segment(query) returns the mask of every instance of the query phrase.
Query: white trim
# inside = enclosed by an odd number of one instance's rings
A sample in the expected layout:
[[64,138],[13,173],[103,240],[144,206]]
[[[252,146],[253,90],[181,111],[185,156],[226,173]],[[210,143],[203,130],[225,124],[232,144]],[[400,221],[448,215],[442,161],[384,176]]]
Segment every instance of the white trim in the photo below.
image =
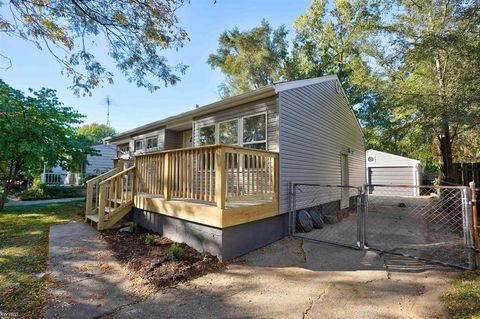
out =
[[282,82],[273,84],[273,87],[276,93],[282,92],[283,91],[301,87],[325,82],[333,80],[338,80],[338,78],[336,74],[325,76],[315,78],[299,80],[294,81]]
[[[200,147],[200,130],[206,127],[215,126],[215,144],[221,144],[219,140],[219,127],[221,123],[231,122],[237,120],[238,126],[238,144],[230,144],[233,145],[238,145],[243,147],[246,145],[265,143],[266,145],[266,150],[268,150],[268,111],[263,111],[250,115],[244,116],[231,118],[226,120],[205,125],[198,127],[198,135],[199,133],[198,140]],[[258,116],[263,114],[265,117],[265,140],[250,142],[243,142],[243,125],[244,119],[252,117]]]

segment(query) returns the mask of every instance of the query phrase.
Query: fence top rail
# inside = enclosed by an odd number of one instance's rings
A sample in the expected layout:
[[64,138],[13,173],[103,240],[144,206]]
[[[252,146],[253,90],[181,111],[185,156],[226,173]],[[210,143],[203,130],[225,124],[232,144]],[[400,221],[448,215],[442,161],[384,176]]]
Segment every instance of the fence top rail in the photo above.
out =
[[334,188],[346,188],[359,190],[362,189],[362,186],[343,185],[324,184],[306,183],[292,183],[293,186],[311,186]]
[[214,149],[223,148],[227,151],[234,151],[247,152],[261,154],[275,155],[279,153],[277,152],[264,150],[260,150],[251,148],[221,144],[216,144],[212,145],[202,146],[197,147],[183,148],[168,150],[161,151],[151,152],[140,154],[135,155],[135,157],[140,157],[151,156],[161,154],[173,153],[189,151]]
[[409,185],[383,184],[365,184],[365,187],[380,187],[401,188],[430,188],[435,189],[433,188],[444,189],[462,189],[469,188],[468,186],[464,186],[460,185],[456,186],[446,185]]

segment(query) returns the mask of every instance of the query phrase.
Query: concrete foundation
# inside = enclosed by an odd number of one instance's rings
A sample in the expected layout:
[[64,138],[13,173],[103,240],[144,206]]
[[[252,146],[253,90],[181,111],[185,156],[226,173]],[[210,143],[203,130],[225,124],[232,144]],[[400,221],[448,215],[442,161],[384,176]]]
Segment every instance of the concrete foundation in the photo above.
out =
[[245,254],[251,251],[269,244],[286,236],[288,229],[288,214],[283,214],[268,218],[221,229],[191,222],[153,212],[146,211],[135,208],[132,213],[131,219],[137,224],[147,229],[160,234],[177,242],[183,242],[200,251],[206,251],[222,260],[228,260]]

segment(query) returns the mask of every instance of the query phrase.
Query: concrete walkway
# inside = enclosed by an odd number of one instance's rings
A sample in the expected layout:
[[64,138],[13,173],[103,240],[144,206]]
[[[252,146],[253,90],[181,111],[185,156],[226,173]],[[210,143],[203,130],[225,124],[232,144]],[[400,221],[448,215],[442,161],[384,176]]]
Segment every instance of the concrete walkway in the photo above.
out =
[[54,199],[40,200],[20,201],[13,201],[5,203],[5,206],[20,206],[37,205],[41,204],[58,203],[68,202],[75,201],[85,200],[85,197],[76,197],[72,198],[66,198]]
[[[51,227],[49,264],[50,276],[56,282],[50,290],[53,301],[47,312],[47,317],[83,318],[251,318],[442,318],[447,316],[439,298],[449,287],[449,279],[457,273],[452,270],[424,264],[412,260],[378,254],[372,251],[362,252],[349,249],[297,240],[285,239],[251,253],[229,265],[222,270],[153,294],[147,297],[133,294],[129,288],[129,281],[132,277],[123,274],[119,264],[108,254],[104,254],[105,243],[98,239],[93,230],[82,224],[71,224]],[[109,265],[104,273],[98,263]],[[84,272],[76,269],[90,269]]]

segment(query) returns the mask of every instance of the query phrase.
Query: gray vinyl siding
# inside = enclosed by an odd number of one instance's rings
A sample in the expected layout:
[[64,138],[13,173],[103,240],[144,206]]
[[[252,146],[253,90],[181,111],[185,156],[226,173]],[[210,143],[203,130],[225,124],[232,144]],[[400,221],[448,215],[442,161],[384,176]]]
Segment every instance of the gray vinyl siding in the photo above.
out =
[[113,160],[116,156],[116,150],[114,146],[104,145],[96,145],[92,147],[99,152],[101,156],[94,156],[88,155],[87,158],[88,166],[87,164],[85,172],[88,174],[99,174],[107,171],[113,168]]
[[[348,153],[349,173],[349,185],[360,186],[365,183],[365,156],[364,139],[356,118],[342,93],[337,93],[335,86],[336,80],[324,82],[279,92],[279,108],[280,120],[279,124],[280,160],[280,213],[288,212],[288,182],[341,185],[341,153]],[[305,189],[297,195],[297,208],[311,207],[323,203],[335,201],[341,198],[340,191],[323,189],[310,192]],[[353,149],[353,154],[348,152]]]
[[199,132],[200,128],[228,120],[253,115],[264,112],[267,112],[267,146],[269,151],[278,151],[278,100],[276,96],[271,98],[265,99],[255,102],[212,113],[205,116],[199,117],[194,119],[193,139],[195,147],[199,146]]
[[164,139],[164,149],[167,150],[177,149],[182,148],[182,132],[180,131],[175,131],[167,129],[165,130]]

